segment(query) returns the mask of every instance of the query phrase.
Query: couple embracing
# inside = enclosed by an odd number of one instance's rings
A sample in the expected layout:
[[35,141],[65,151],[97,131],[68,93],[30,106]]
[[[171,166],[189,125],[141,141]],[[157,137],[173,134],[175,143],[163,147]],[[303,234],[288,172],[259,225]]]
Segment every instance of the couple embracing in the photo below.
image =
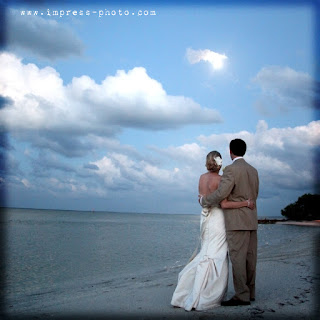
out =
[[[250,305],[250,301],[255,301],[255,287],[257,252],[257,231],[258,225],[257,218],[256,201],[259,189],[259,180],[257,170],[245,161],[243,157],[246,151],[246,143],[240,139],[235,139],[230,142],[230,156],[233,163],[225,168],[222,177],[218,174],[222,165],[222,160],[219,152],[213,151],[207,155],[206,165],[208,172],[202,175],[199,180],[199,202],[202,207],[200,226],[200,234],[201,248],[198,254],[192,257],[189,262],[179,274],[178,283],[173,295],[171,304],[176,307],[181,307],[188,311],[193,310],[204,310],[219,306],[229,306]],[[223,301],[227,292],[229,263],[228,254],[232,264],[233,281],[235,293],[229,301]]]

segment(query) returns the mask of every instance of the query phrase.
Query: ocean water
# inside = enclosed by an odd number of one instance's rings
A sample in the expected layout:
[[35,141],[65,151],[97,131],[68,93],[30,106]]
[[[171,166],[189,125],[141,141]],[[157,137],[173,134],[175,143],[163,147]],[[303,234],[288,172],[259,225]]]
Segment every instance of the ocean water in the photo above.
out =
[[[126,278],[146,274],[150,274],[174,268],[180,268],[185,265],[195,248],[198,240],[200,215],[151,214],[95,212],[15,209],[6,209],[1,220],[0,228],[5,240],[2,244],[2,252],[5,259],[5,267],[3,275],[5,294],[10,301],[18,300],[24,296],[34,296],[62,289],[71,290],[116,279],[125,281]],[[259,225],[258,236],[259,241],[258,254],[258,259],[269,255],[274,246],[288,245],[291,237],[299,238],[303,241],[311,241],[318,232],[317,228],[311,228],[283,225]]]

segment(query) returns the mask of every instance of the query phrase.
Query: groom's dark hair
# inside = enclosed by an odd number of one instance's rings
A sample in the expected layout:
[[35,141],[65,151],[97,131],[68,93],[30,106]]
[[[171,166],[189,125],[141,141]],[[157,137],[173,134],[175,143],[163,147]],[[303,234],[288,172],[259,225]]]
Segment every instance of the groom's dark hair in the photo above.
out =
[[235,139],[231,141],[229,146],[232,153],[237,156],[244,156],[244,155],[246,152],[246,143],[241,139]]

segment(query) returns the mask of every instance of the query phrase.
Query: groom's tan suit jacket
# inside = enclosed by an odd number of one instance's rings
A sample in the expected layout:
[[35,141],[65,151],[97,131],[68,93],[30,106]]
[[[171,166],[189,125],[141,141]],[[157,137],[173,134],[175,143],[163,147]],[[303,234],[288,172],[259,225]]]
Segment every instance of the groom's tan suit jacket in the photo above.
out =
[[[204,207],[217,206],[222,200],[226,198],[230,201],[244,201],[248,199],[257,200],[259,189],[259,182],[258,173],[256,169],[246,162],[243,158],[237,159],[230,165],[225,168],[218,188],[216,191],[202,198],[202,206]],[[256,207],[252,211],[249,207],[244,207],[236,209],[225,209],[224,212],[226,229],[227,231],[236,230],[257,230],[258,226],[257,217],[257,211]]]

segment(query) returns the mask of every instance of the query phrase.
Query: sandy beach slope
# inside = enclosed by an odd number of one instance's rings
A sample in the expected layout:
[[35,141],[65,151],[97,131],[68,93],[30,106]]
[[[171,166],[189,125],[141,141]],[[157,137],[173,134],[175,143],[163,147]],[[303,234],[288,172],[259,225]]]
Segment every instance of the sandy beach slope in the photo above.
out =
[[[174,308],[170,305],[171,297],[176,285],[178,274],[181,268],[165,270],[156,274],[118,280],[113,280],[106,283],[91,284],[87,287],[76,288],[70,293],[70,289],[58,292],[49,292],[33,297],[27,297],[8,306],[6,319],[145,319],[282,319],[316,319],[320,313],[318,300],[320,275],[319,264],[319,235],[311,244],[309,240],[295,240],[293,231],[292,240],[288,243],[268,247],[259,252],[257,270],[257,294],[256,301],[249,306],[227,307],[220,307],[206,311],[194,311],[188,312],[179,308]],[[232,278],[229,276],[228,298],[232,297],[233,289]]]
[[309,226],[320,227],[320,220],[304,221],[296,221],[288,220],[290,221],[285,221],[277,222],[277,224],[285,224],[290,225],[305,226]]

